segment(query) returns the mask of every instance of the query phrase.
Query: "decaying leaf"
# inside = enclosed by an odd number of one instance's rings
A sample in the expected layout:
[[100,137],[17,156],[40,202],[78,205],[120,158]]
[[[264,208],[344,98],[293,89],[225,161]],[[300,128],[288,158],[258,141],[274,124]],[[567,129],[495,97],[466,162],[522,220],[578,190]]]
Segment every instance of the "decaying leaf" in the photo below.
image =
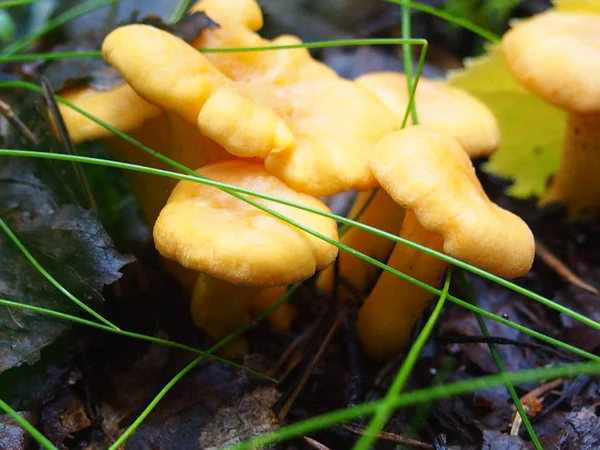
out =
[[[541,100],[524,89],[511,77],[498,45],[489,45],[487,55],[467,60],[465,64],[466,68],[450,74],[450,83],[466,90],[483,101],[492,109],[500,124],[502,135],[502,142],[500,148],[484,167],[486,171],[514,180],[514,184],[508,188],[508,194],[518,198],[539,197],[545,193],[549,179],[556,171],[559,165],[565,127],[565,113]],[[595,0],[555,0],[556,9],[563,11],[581,11],[600,14],[600,3]]]
[[[94,212],[84,210],[77,206],[60,203],[52,190],[35,174],[40,162],[19,158],[2,157],[0,161],[0,216],[17,235],[26,247],[42,265],[48,271],[71,292],[81,300],[96,307],[101,305],[101,288],[117,280],[121,275],[119,269],[131,259],[122,256],[116,251]],[[75,314],[81,310],[46,280],[29,262],[6,234],[0,233],[0,298]],[[69,323],[14,308],[0,307],[0,373],[12,367],[36,361],[42,348],[52,342],[64,331],[70,327]]]

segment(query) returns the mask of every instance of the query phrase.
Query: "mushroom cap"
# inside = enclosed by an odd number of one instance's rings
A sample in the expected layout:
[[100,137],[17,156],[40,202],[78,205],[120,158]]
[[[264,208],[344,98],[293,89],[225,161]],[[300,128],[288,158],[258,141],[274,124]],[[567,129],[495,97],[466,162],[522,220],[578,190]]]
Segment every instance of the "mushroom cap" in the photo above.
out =
[[[186,267],[235,284],[251,286],[271,286],[288,284],[306,279],[332,263],[337,255],[337,247],[280,220],[216,188],[189,181],[181,181],[175,188],[154,227],[154,238],[157,249],[164,256]],[[294,191],[277,178],[267,173],[263,165],[242,160],[236,160],[205,166],[196,172],[210,179],[281,198],[323,211],[330,212],[325,204],[313,197]],[[337,229],[335,221],[306,211],[261,199],[253,198],[258,202],[332,239],[337,240]]]
[[528,226],[517,216],[499,207],[489,200],[476,176],[475,171],[468,156],[455,139],[419,125],[396,132],[382,140],[376,148],[371,162],[374,173],[384,190],[399,204],[413,211],[419,223],[425,230],[442,235],[444,253],[502,277],[515,277],[528,273],[534,258],[534,238]]
[[[488,156],[496,150],[500,143],[500,133],[499,126],[495,117],[489,108],[482,102],[463,90],[451,86],[444,82],[436,81],[421,77],[416,90],[415,99],[419,120],[421,124],[433,130],[450,135],[456,139],[471,158]],[[397,72],[376,72],[363,75],[355,80],[370,90],[393,112],[398,125],[402,123],[409,101],[409,94],[405,75]],[[412,119],[409,115],[409,124]]]
[[[92,115],[125,133],[132,131],[142,125],[146,120],[158,117],[162,113],[159,109],[151,105],[137,94],[126,84],[121,84],[113,89],[106,91],[100,91],[87,87],[80,87],[69,89],[59,93],[61,97]],[[115,136],[112,132],[64,104],[59,104],[59,109],[73,142],[76,143]]]
[[527,20],[520,21],[504,35],[501,46],[508,68],[517,81],[528,90],[550,103],[568,111],[582,114],[600,112],[600,42],[600,14],[590,14],[571,12],[546,12]]
[[[367,164],[370,154],[378,141],[398,127],[389,110],[367,89],[348,80],[343,80],[332,70],[312,58],[306,49],[290,49],[271,51],[202,54],[178,38],[164,31],[143,25],[128,25],[112,32],[104,41],[103,54],[137,92],[151,103],[179,114],[190,122],[197,122],[200,131],[236,156],[263,158],[268,171],[279,177],[295,190],[313,195],[330,195],[352,189],[364,190],[378,186]],[[251,47],[297,44],[302,42],[291,36],[282,36],[272,41],[266,40],[245,26],[243,19],[238,17],[233,25],[227,20],[219,29],[206,29],[194,44],[206,48]],[[215,8],[217,16],[222,13],[219,2],[208,1],[200,3],[211,18],[211,8]]]
[[201,132],[221,145],[232,154],[243,157],[264,157],[271,151],[278,151],[294,144],[294,138],[284,121],[268,108],[255,102],[222,73],[204,56],[183,40],[167,32],[148,25],[134,24],[115,29],[104,40],[102,50],[104,58],[117,69],[133,89],[146,100],[160,108],[177,114],[190,123],[197,123]]

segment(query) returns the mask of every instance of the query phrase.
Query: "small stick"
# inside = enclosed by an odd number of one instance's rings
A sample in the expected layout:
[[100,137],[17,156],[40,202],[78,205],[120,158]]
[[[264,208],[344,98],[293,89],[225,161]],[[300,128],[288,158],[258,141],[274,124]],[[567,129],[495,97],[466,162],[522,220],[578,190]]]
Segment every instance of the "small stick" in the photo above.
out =
[[1,100],[0,101],[0,113],[7,119],[9,123],[13,125],[29,142],[35,146],[39,146],[39,141],[29,128],[15,115],[10,105]]
[[[399,435],[394,433],[384,432],[377,433],[377,438],[384,441],[390,442],[395,444],[408,446],[419,449],[428,450],[433,450],[434,448],[432,445],[419,441]],[[344,425],[345,429],[355,434],[360,435],[364,435],[367,431],[364,429],[349,425]]]
[[331,450],[330,448],[312,438],[305,436],[303,436],[304,441],[308,443],[308,445],[317,450]]
[[283,421],[287,415],[291,407],[308,380],[313,369],[323,356],[341,323],[341,321],[346,313],[343,309],[336,318],[319,349],[305,370],[292,394],[283,406],[278,414],[278,418]]
[[540,241],[536,240],[536,254],[547,266],[553,270],[562,278],[566,281],[583,289],[595,295],[600,296],[600,290],[588,283],[584,281],[573,272],[556,256],[545,246]]

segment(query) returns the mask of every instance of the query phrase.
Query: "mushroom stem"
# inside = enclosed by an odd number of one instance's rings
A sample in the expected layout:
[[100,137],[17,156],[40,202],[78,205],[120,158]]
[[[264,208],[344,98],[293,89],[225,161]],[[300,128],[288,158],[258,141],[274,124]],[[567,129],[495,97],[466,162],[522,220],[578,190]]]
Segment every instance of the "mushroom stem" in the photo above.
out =
[[[246,325],[251,320],[248,311],[251,299],[259,288],[236,285],[201,273],[194,287],[190,308],[194,323],[208,334],[212,342],[217,342]],[[242,337],[227,344],[220,350],[221,354],[233,355],[247,353],[247,343]]]
[[[380,277],[373,290],[364,303],[358,315],[357,331],[364,350],[368,357],[375,360],[386,360],[396,355],[409,340],[411,328],[434,296],[420,287],[385,271]],[[447,267],[447,263],[420,251],[397,243],[388,261],[388,265],[431,286],[438,286]],[[400,235],[399,236],[437,251],[443,251],[443,240],[441,235],[427,231],[419,224],[414,213],[409,210],[405,216]]]
[[[253,287],[233,284],[205,274],[200,274],[194,286],[190,308],[193,322],[208,334],[212,342],[217,342],[243,327],[251,320],[251,316],[260,314],[275,304],[286,292],[286,286],[266,287]],[[282,304],[268,316],[270,323],[280,330],[287,330],[296,314],[294,306],[286,302]],[[238,338],[221,348],[218,353],[230,356],[234,356],[248,352],[247,343],[244,338]]]
[[578,218],[588,216],[600,209],[600,113],[586,114],[569,113],[567,119],[567,126],[564,147],[560,167],[553,179],[546,195],[540,200],[539,204],[543,205],[553,202],[562,202],[567,206],[570,218]]
[[[373,191],[364,191],[359,193],[348,216],[353,219],[362,211],[359,222],[396,235],[399,231],[404,217],[404,209],[395,202],[381,187],[376,193],[365,209],[365,205],[373,195]],[[341,252],[338,256],[338,268],[340,277],[350,284],[359,292],[366,292],[372,286],[380,272],[379,268],[347,252]],[[356,250],[381,262],[385,262],[392,251],[394,243],[387,239],[372,234],[352,226],[340,239],[340,242]],[[317,281],[317,289],[332,294],[334,282],[334,268],[331,266],[321,272]],[[353,294],[344,288],[339,291],[339,300],[347,300]]]

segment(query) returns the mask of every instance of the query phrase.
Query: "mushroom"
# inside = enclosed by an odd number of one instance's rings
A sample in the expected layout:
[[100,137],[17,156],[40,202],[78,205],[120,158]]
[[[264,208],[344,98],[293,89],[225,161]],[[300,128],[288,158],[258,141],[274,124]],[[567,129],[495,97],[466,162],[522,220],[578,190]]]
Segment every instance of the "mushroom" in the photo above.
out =
[[[157,249],[165,258],[175,261],[186,268],[201,273],[194,288],[191,309],[194,320],[215,341],[226,336],[247,322],[249,309],[260,288],[282,286],[304,280],[331,264],[337,255],[337,247],[280,220],[216,188],[189,181],[181,181],[176,186],[156,222],[154,229],[154,238]],[[294,191],[276,177],[267,173],[262,164],[244,160],[235,160],[205,166],[196,172],[210,179],[285,199],[323,211],[329,211],[325,204],[316,198]],[[295,221],[332,239],[337,240],[337,228],[333,220],[299,209],[260,199],[254,200]],[[239,343],[231,351],[239,351],[243,345]]]
[[[499,127],[493,114],[485,104],[461,89],[455,88],[443,82],[420,78],[414,98],[421,124],[433,130],[450,135],[456,139],[471,158],[489,156],[498,147],[500,139]],[[372,191],[360,192],[348,217],[355,217],[369,198],[373,197],[371,202],[359,218],[362,223],[390,233],[397,234],[404,218],[404,209],[393,201],[384,190],[379,189],[374,195]],[[393,72],[376,72],[357,77],[356,82],[372,91],[391,111],[396,122],[401,123],[408,107],[409,96],[405,74]],[[367,292],[376,280],[380,271],[377,267],[343,251],[340,255],[337,263],[340,277],[353,286],[357,292]],[[341,238],[341,242],[382,262],[386,261],[394,246],[394,242],[351,227]],[[318,277],[317,286],[321,291],[332,292],[334,271],[331,266]],[[341,299],[347,299],[350,294],[342,284],[339,294]],[[410,238],[401,234],[403,238]]]
[[598,35],[600,28],[600,15],[569,12],[547,12],[516,24],[502,39],[501,49],[509,69],[516,80],[526,89],[540,97],[545,101],[562,109],[567,113],[567,128],[560,167],[552,180],[548,191],[540,201],[541,206],[556,201],[567,206],[570,218],[579,218],[591,215],[600,209],[600,83],[597,78],[600,71],[600,42]]
[[[306,49],[286,49],[274,51],[201,53],[175,36],[147,25],[129,25],[114,30],[103,43],[103,55],[121,74],[137,93],[153,105],[176,113],[189,123],[196,124],[202,133],[236,156],[261,158],[269,172],[277,176],[297,191],[317,196],[334,194],[352,189],[364,190],[377,186],[366,162],[377,141],[397,128],[389,111],[371,92],[351,81],[342,79],[331,69],[312,58]],[[271,41],[262,38],[251,29],[261,25],[256,16],[256,3],[252,0],[236,0],[235,13],[229,18],[230,10],[218,1],[199,2],[194,9],[204,11],[220,24],[220,28],[205,30],[193,44],[206,49],[252,46],[266,47],[301,43],[296,37],[283,36]],[[250,17],[243,20],[243,11],[250,11]]]
[[[432,249],[439,251],[497,275],[510,278],[523,275],[530,269],[534,255],[534,238],[527,225],[518,217],[491,202],[480,185],[469,157],[455,138],[420,126],[414,126],[388,136],[377,145],[371,161],[372,169],[381,186],[396,202],[407,210],[401,231],[401,236]],[[410,331],[416,320],[433,297],[431,293],[390,273],[383,272],[361,309],[358,318],[358,335],[367,355],[373,359],[384,360],[393,356],[407,343]],[[438,284],[447,266],[445,262],[416,250],[397,243],[388,261],[390,266],[429,285]]]

